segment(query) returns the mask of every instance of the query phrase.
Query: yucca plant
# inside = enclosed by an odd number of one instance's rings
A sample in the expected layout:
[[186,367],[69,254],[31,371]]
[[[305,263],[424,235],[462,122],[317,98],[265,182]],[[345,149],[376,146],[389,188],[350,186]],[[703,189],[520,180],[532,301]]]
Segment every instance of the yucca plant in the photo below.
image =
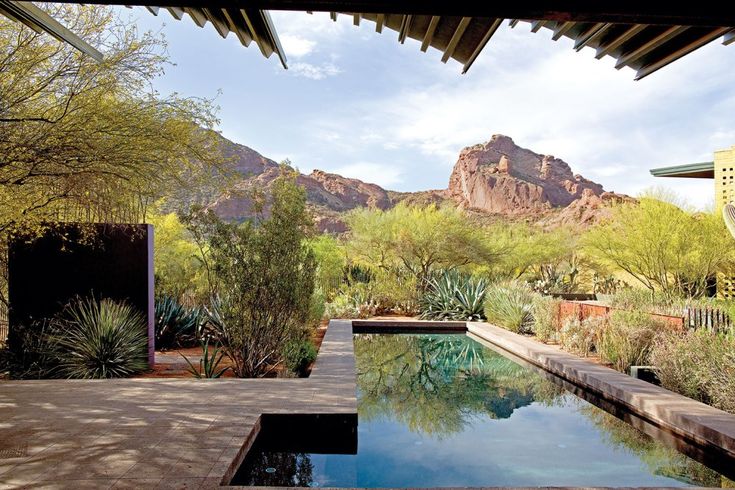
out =
[[534,295],[532,290],[527,285],[515,282],[504,284],[495,284],[487,289],[485,300],[485,314],[488,321],[502,327],[517,333],[530,333],[533,328],[533,303]]
[[209,343],[209,338],[200,340],[202,355],[199,361],[198,370],[194,365],[187,357],[180,353],[189,366],[188,371],[195,377],[199,379],[206,378],[220,378],[226,371],[230,369],[229,366],[222,368],[219,367],[225,355],[218,347],[214,346],[210,352]]
[[180,304],[175,298],[168,296],[162,296],[155,302],[155,344],[157,349],[163,350],[190,345],[200,336],[200,330],[203,316],[199,308],[189,309]]
[[55,353],[58,359],[57,373],[63,377],[90,379],[127,377],[147,369],[147,352],[146,321],[143,315],[128,304],[107,299],[98,302],[93,298],[80,298],[71,302],[54,322],[54,336]]
[[453,271],[444,271],[429,279],[426,291],[420,299],[421,318],[431,320],[449,320],[472,321],[484,319],[483,308],[487,282],[483,279],[474,279],[470,276]]

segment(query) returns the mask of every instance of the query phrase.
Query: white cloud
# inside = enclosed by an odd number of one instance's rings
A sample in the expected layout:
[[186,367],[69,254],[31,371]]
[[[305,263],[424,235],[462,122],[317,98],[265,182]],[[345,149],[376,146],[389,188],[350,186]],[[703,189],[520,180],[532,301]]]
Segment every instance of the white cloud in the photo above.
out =
[[311,54],[317,44],[315,40],[308,39],[298,35],[288,34],[280,35],[280,39],[287,57],[299,58]]
[[314,80],[320,80],[337,75],[341,73],[341,69],[332,63],[330,62],[318,64],[314,64],[303,62],[298,62],[289,66],[289,70],[290,74]]
[[403,169],[398,166],[378,163],[364,162],[357,162],[332,169],[329,171],[346,177],[355,178],[365,182],[377,184],[384,188],[388,188],[402,182]]
[[[461,147],[488,140],[493,133],[508,134],[520,145],[541,153],[553,154],[570,163],[573,171],[599,180],[607,189],[634,194],[647,187],[664,184],[686,192],[687,197],[700,206],[711,200],[711,189],[703,193],[708,183],[653,179],[648,172],[649,168],[699,161],[716,149],[735,144],[730,115],[735,111],[735,98],[731,95],[732,77],[727,70],[715,69],[735,59],[729,51],[713,44],[637,83],[632,69],[614,70],[612,59],[595,60],[591,49],[576,53],[571,48],[571,41],[552,42],[545,36],[507,28],[498,32],[467,75],[459,76],[437,63],[441,68],[430,68],[431,82],[418,85],[407,83],[398,86],[390,95],[354,103],[337,114],[329,114],[333,126],[352,142],[354,156],[368,156],[378,141],[384,149],[412,150],[418,153],[411,171],[416,172],[428,161],[435,165],[452,166]],[[713,96],[717,107],[708,107]]]

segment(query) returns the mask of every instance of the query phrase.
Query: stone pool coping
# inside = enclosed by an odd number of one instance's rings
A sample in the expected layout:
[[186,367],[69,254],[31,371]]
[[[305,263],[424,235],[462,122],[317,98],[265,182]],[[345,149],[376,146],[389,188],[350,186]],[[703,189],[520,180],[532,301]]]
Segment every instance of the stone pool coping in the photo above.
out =
[[[352,320],[331,320],[311,376],[306,379],[234,379],[208,380],[156,378],[105,380],[0,381],[0,489],[24,487],[85,488],[219,488],[231,479],[258,433],[263,414],[334,414],[357,418],[356,381]],[[706,440],[732,442],[735,426],[735,416],[720,411],[488,324],[480,323],[377,320],[367,322],[354,320],[355,327],[385,331],[400,330],[469,332],[517,356],[578,384],[607,392],[634,408],[647,410],[664,421],[685,421],[688,431],[703,427]],[[695,410],[691,416],[683,410]]]
[[467,322],[468,332],[562,378],[602,396],[606,399],[623,406],[635,414],[663,428],[693,441],[703,446],[724,452],[731,458],[735,458],[735,415],[731,414],[657,386],[592,362],[490,324],[481,322]]

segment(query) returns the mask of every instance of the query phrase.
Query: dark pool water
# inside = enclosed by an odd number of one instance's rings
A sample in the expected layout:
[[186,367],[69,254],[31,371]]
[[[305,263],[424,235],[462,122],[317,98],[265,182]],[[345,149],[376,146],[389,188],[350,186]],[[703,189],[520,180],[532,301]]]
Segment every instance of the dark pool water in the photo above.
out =
[[640,432],[623,421],[568,392],[554,382],[463,335],[360,334],[354,338],[358,373],[358,422],[356,454],[333,454],[337,452],[355,452],[353,443],[335,451],[334,444],[328,444],[330,454],[322,454],[321,431],[301,441],[294,431],[292,445],[282,433],[276,438],[259,437],[232,483],[242,485],[284,486],[379,487],[554,486],[730,486],[727,480],[715,471]]

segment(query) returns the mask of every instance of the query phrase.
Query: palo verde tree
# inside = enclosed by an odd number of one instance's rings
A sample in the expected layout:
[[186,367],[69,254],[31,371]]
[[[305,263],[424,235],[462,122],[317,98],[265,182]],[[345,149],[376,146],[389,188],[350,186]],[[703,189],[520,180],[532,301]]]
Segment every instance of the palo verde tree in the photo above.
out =
[[163,39],[152,34],[139,32],[132,21],[121,19],[108,6],[48,5],[48,12],[104,54],[104,61],[98,62],[46,34],[39,34],[19,23],[0,17],[0,244],[10,232],[38,232],[50,221],[73,221],[138,222],[144,219],[148,204],[161,197],[211,177],[222,162],[214,150],[218,140],[210,129],[216,123],[215,108],[210,100],[159,94],[152,89],[152,81],[161,74],[168,61]]
[[438,207],[434,205],[423,207],[406,205],[402,203],[387,211],[368,209],[353,211],[347,218],[349,229],[348,250],[359,263],[385,270],[403,267],[415,277],[420,288],[425,287],[431,273],[436,269],[445,268],[449,269],[474,264],[481,264],[495,260],[501,253],[487,237],[482,227],[472,222],[463,211],[451,206]]
[[718,273],[731,269],[735,251],[735,247],[720,217],[714,213],[696,212],[688,209],[671,196],[660,193],[650,193],[643,196],[638,203],[623,204],[615,208],[610,219],[588,232],[583,241],[588,252],[600,261],[627,273],[650,291],[660,293],[670,297],[696,297],[705,294],[708,281]]

